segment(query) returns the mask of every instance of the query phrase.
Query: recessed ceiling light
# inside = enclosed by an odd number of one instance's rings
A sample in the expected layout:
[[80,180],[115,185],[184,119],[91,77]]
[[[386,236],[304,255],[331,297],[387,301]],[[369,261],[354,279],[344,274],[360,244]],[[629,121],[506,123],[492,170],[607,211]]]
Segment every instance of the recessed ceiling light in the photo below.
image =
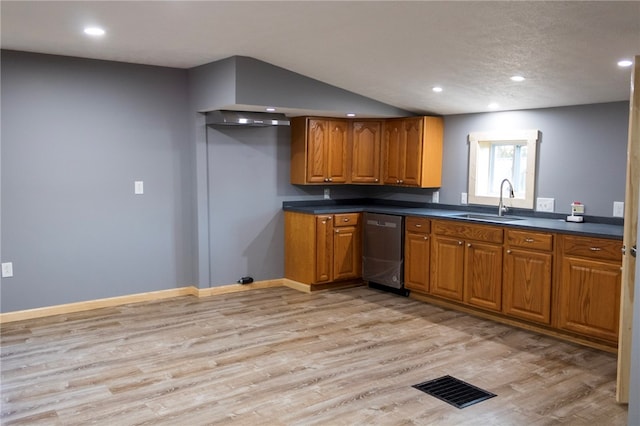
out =
[[443,88],[439,86],[434,86],[432,89],[433,92],[439,93],[443,91]]
[[630,60],[621,60],[617,62],[617,65],[620,67],[628,67],[632,65],[634,63]]
[[525,77],[524,77],[520,75],[515,75],[509,78],[515,82],[521,82],[525,80]]
[[84,33],[91,36],[101,36],[105,34],[105,30],[101,28],[97,27],[87,27],[84,29]]
[[349,117],[354,117],[357,115],[354,113],[347,113],[346,116]]
[[487,105],[489,106],[486,106],[490,109],[495,109],[499,108],[499,104],[494,102],[491,103]]
[[277,109],[273,107],[270,107],[266,108],[266,111],[271,112],[275,112],[276,110]]

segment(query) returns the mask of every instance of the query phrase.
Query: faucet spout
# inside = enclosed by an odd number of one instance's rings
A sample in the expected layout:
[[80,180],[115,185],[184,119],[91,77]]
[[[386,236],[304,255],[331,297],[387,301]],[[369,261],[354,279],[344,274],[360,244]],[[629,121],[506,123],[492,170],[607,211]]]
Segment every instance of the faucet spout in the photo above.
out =
[[503,179],[500,186],[500,195],[498,209],[498,216],[502,216],[507,212],[508,208],[504,205],[503,200],[504,184],[508,182],[509,188],[509,198],[514,198],[514,195],[513,186],[509,180],[509,179]]

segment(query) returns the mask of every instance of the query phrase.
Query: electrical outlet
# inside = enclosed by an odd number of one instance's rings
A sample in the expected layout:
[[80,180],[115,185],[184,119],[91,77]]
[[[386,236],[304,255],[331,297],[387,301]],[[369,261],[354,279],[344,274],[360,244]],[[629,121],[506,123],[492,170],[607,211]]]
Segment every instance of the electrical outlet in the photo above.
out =
[[1,274],[2,278],[14,277],[13,276],[13,267],[12,262],[6,262],[1,264]]
[[468,204],[468,194],[464,192],[462,193],[461,194],[461,204],[464,205]]
[[432,203],[439,203],[439,191],[434,191],[432,194]]
[[324,199],[328,199],[332,198],[330,196],[330,188],[325,188],[324,191]]
[[554,199],[552,198],[545,198],[539,197],[538,199],[537,197],[536,207],[536,211],[541,212],[554,212]]
[[624,202],[614,201],[613,204],[613,217],[624,217]]

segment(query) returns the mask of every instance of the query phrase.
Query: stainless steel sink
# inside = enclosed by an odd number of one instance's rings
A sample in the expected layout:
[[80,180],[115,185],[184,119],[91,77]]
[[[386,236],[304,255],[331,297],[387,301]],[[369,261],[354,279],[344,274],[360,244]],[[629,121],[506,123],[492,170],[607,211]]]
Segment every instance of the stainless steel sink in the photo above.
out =
[[454,215],[454,217],[477,220],[492,222],[509,222],[513,221],[522,220],[521,218],[513,217],[502,216],[487,214],[467,213],[463,213],[465,214]]

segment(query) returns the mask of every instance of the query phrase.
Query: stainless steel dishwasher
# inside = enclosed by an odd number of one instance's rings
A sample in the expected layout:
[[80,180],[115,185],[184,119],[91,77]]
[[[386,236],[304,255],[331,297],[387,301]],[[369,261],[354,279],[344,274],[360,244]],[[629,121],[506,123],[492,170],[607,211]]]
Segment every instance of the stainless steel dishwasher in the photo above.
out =
[[409,292],[404,288],[403,277],[403,241],[404,229],[402,216],[364,212],[363,262],[363,279],[369,282],[369,286],[407,296]]

